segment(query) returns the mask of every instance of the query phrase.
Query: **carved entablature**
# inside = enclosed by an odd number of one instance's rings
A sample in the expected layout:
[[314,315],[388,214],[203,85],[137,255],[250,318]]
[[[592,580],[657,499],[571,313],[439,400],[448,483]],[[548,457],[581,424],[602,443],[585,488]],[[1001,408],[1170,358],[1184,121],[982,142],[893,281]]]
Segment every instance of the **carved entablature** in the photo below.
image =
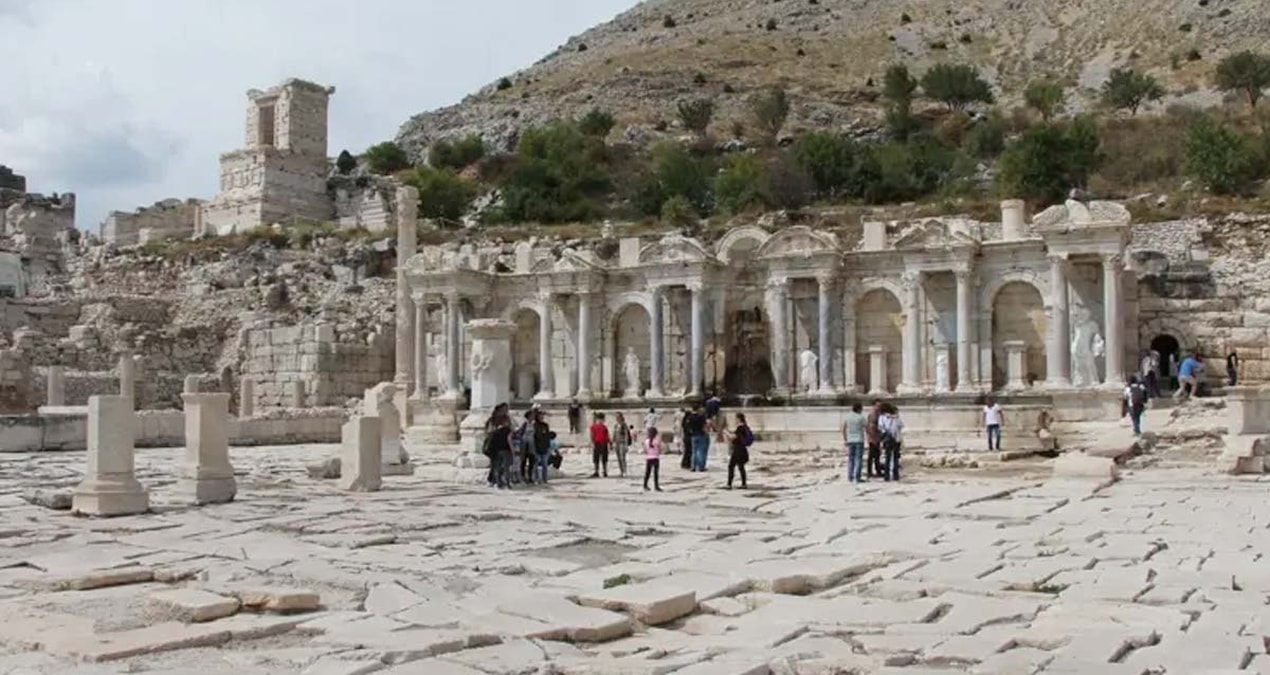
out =
[[711,255],[698,241],[676,234],[670,234],[645,247],[640,251],[639,260],[642,265],[703,263],[712,259]]
[[1127,245],[1131,232],[1131,215],[1125,207],[1117,203],[1101,201],[1085,203],[1069,199],[1065,204],[1053,206],[1037,215],[1033,220],[1033,227],[1044,239],[1047,247],[1051,253],[1070,256],[1079,255],[1120,255]]
[[1033,224],[1037,229],[1074,229],[1103,226],[1128,226],[1131,219],[1129,211],[1123,206],[1115,202],[1099,201],[1085,203],[1073,200],[1069,200],[1062,205],[1052,206],[1034,217]]
[[974,233],[975,224],[963,219],[937,219],[933,218],[911,224],[898,235],[893,243],[896,250],[947,250],[957,248],[974,248],[980,243]]
[[778,231],[760,246],[756,254],[761,259],[784,258],[807,258],[823,256],[835,256],[842,253],[836,236],[830,233],[818,231],[806,226],[795,226]]

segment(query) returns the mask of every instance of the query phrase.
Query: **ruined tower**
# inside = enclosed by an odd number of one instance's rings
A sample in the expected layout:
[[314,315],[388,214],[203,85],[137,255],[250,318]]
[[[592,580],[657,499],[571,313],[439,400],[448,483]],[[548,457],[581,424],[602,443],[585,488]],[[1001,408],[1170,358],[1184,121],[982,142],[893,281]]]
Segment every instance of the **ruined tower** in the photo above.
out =
[[327,154],[327,123],[329,99],[335,89],[296,79],[291,79],[267,91],[249,90],[248,95],[245,148],[224,154],[220,157],[220,188],[217,196],[203,207],[201,226],[204,232],[221,235],[248,230],[261,225],[313,221],[330,221],[334,216],[334,207],[326,188],[329,165]]

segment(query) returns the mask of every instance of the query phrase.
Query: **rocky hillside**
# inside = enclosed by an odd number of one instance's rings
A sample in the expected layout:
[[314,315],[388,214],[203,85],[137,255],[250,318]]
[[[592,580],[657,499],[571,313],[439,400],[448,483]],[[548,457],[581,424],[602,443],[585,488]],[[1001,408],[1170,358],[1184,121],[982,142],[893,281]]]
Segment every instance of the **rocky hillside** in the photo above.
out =
[[881,75],[892,62],[904,62],[918,72],[940,60],[976,64],[1007,104],[1018,100],[1025,82],[1038,77],[1056,77],[1068,87],[1068,107],[1083,109],[1114,66],[1127,65],[1153,73],[1169,86],[1170,99],[1204,104],[1218,100],[1208,88],[1213,64],[1225,54],[1244,49],[1264,50],[1270,35],[1270,0],[649,0],[611,21],[575,37],[531,67],[484,88],[455,106],[419,115],[404,124],[397,140],[418,161],[433,140],[479,132],[495,150],[513,144],[518,129],[561,116],[576,116],[598,105],[617,114],[620,130],[636,141],[663,122],[673,125],[675,100],[706,95],[717,100],[716,134],[727,135],[742,115],[745,97],[770,84],[786,87],[796,103],[788,130],[869,125],[876,116]]

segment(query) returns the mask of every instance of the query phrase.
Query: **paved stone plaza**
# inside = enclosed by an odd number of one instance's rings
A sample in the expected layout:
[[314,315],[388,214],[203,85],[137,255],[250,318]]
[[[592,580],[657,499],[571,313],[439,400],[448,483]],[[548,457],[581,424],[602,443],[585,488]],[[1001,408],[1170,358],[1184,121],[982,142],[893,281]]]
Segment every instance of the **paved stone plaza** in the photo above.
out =
[[[548,488],[501,492],[451,483],[450,453],[420,460],[415,476],[385,478],[383,492],[351,495],[307,476],[304,465],[334,454],[334,446],[232,449],[240,493],[233,504],[178,507],[175,473],[181,450],[139,450],[137,476],[150,490],[153,514],[104,520],[80,518],[29,504],[19,496],[27,489],[73,487],[83,474],[83,453],[0,457],[0,673],[417,673],[431,675],[494,673],[664,673],[738,675],[769,673],[1193,673],[1270,672],[1270,537],[1266,479],[1234,478],[1180,462],[1128,470],[1117,484],[1051,480],[1048,460],[961,472],[918,472],[899,484],[850,485],[837,477],[829,456],[801,456],[797,466],[757,449],[749,491],[723,491],[723,468],[716,463],[705,476],[680,471],[673,456],[663,474],[665,493],[643,493],[637,479],[562,478]],[[570,454],[564,468],[570,476],[582,475],[584,459]]]

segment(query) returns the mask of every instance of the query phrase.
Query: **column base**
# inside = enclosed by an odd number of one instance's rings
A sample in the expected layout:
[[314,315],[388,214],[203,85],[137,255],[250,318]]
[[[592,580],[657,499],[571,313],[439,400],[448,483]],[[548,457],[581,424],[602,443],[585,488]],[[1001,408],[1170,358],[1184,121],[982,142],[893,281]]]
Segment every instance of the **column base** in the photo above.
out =
[[541,391],[532,397],[532,401],[540,401],[544,402],[551,401],[557,399],[553,392],[549,391]]
[[791,395],[791,390],[787,388],[778,387],[771,390],[771,397],[779,399],[788,399]]
[[821,388],[809,393],[810,397],[818,399],[831,399],[836,398],[841,394],[836,389],[823,387]]
[[1048,390],[1068,390],[1073,389],[1073,385],[1070,379],[1063,378],[1061,379],[1046,380],[1043,387]]
[[418,401],[413,410],[413,425],[406,436],[411,442],[408,450],[417,454],[419,443],[438,444],[452,444],[459,441],[459,429],[457,417],[457,400],[434,399],[426,401]]
[[579,402],[587,402],[595,398],[594,393],[588,389],[579,389],[574,396]]
[[184,500],[197,505],[231,502],[236,497],[237,489],[235,478],[232,474],[228,476],[214,477],[184,478],[175,486],[175,492]]
[[878,389],[872,389],[867,392],[866,396],[885,397],[890,396],[891,392],[886,390]]
[[72,512],[84,515],[109,517],[140,514],[149,511],[149,493],[133,476],[118,478],[87,478],[75,489],[72,499]]
[[667,398],[665,394],[662,391],[653,389],[655,390],[650,390],[645,394],[645,398],[650,399],[662,399]]

